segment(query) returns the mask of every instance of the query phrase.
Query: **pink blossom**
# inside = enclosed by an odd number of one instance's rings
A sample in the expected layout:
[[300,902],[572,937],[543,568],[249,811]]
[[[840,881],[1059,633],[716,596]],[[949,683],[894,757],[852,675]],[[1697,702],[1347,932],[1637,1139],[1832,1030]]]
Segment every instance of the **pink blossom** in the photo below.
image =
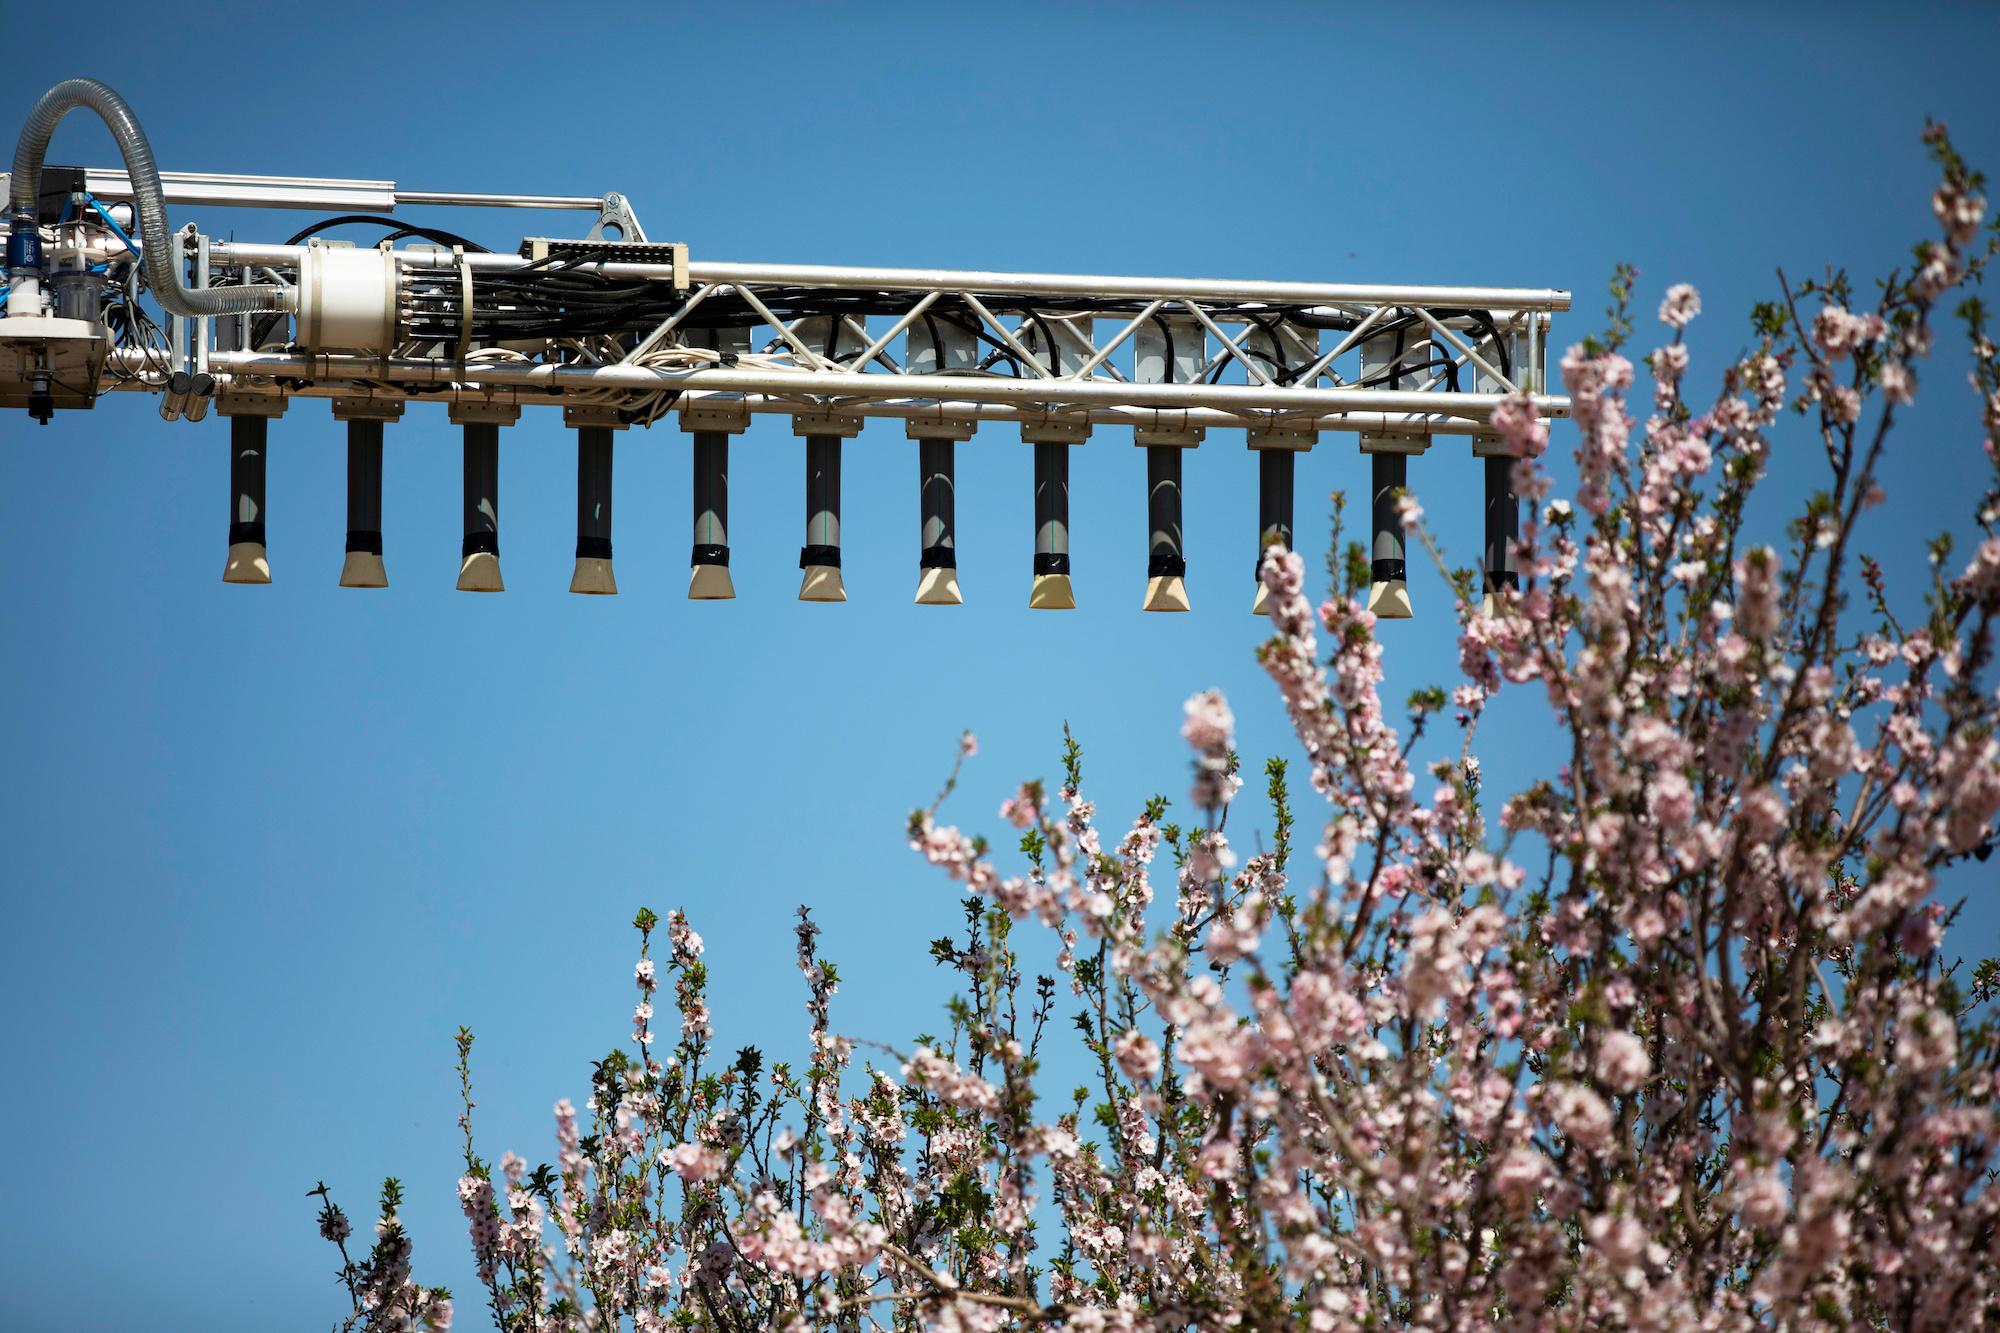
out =
[[1877,315],[1857,316],[1840,307],[1829,305],[1821,308],[1814,320],[1812,328],[1813,341],[1830,361],[1841,361],[1856,348],[1883,337],[1884,323]]
[[1600,1041],[1596,1067],[1599,1079],[1608,1087],[1619,1093],[1632,1093],[1645,1083],[1651,1074],[1651,1063],[1642,1041],[1630,1032],[1620,1030],[1606,1033]]
[[1161,1058],[1158,1046],[1148,1037],[1136,1029],[1130,1029],[1120,1035],[1116,1044],[1116,1057],[1122,1071],[1136,1082],[1150,1081],[1160,1072]]
[[1319,971],[1305,969],[1293,980],[1288,1011],[1302,1049],[1308,1053],[1316,1053],[1335,1043],[1351,1041],[1365,1029],[1366,1015],[1359,1001],[1333,978]]
[[1033,826],[1039,817],[1040,805],[1037,789],[1030,784],[1023,784],[1015,795],[1004,800],[999,809],[1000,817],[1018,830],[1025,830]]
[[1195,750],[1206,752],[1225,751],[1232,742],[1234,719],[1221,692],[1210,690],[1194,696],[1184,704],[1185,720],[1182,727],[1182,735]]
[[1880,374],[1881,387],[1885,397],[1891,402],[1906,405],[1914,401],[1917,385],[1915,377],[1905,365],[1899,362],[1889,362],[1882,367]]
[[1766,1230],[1774,1230],[1783,1224],[1790,1211],[1789,1192],[1774,1168],[1766,1167],[1742,1173],[1737,1189],[1738,1208],[1746,1223]]
[[1516,1147],[1503,1155],[1492,1176],[1493,1189],[1503,1198],[1517,1205],[1529,1202],[1546,1188],[1553,1176],[1553,1168],[1547,1157],[1531,1147]]
[[725,1164],[721,1156],[706,1146],[693,1143],[681,1143],[662,1150],[660,1156],[660,1164],[669,1168],[689,1182],[705,1182],[715,1179],[721,1174]]
[[1607,1146],[1614,1121],[1610,1108],[1595,1092],[1579,1084],[1558,1084],[1551,1090],[1548,1100],[1550,1115],[1566,1136],[1586,1149],[1594,1151]]
[[1540,421],[1538,411],[1531,397],[1526,392],[1516,392],[1506,396],[1493,410],[1491,424],[1500,435],[1509,452],[1520,458],[1538,458],[1547,447],[1548,427]]
[[1659,308],[1658,316],[1661,322],[1676,329],[1683,329],[1702,311],[1699,293],[1691,284],[1681,283],[1669,288]]

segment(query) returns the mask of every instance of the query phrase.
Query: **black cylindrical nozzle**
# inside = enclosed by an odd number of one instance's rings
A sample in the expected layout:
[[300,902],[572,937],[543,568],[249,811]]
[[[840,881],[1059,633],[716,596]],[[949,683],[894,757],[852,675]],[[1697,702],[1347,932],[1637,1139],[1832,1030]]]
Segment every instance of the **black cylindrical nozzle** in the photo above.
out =
[[1038,575],[1069,574],[1069,462],[1068,445],[1060,443],[1036,443],[1034,447],[1035,523],[1034,573]]
[[841,564],[841,539],[840,535],[842,438],[835,436],[807,436],[806,441],[806,536],[799,558],[799,568],[822,567],[839,568]]
[[1255,577],[1260,578],[1265,549],[1274,544],[1281,544],[1288,550],[1295,549],[1294,530],[1294,488],[1296,453],[1290,450],[1259,450],[1259,528]]
[[694,432],[692,445],[693,467],[693,543],[691,565],[717,565],[726,567],[729,563],[728,517],[729,509],[729,435],[722,432]]
[[920,507],[920,568],[956,568],[955,543],[955,443],[951,440],[919,440]]
[[1371,581],[1377,584],[1407,581],[1404,529],[1398,512],[1397,499],[1408,487],[1408,456],[1400,453],[1379,452],[1372,454],[1371,557]]
[[1490,456],[1485,459],[1485,533],[1484,552],[1485,592],[1495,596],[1501,588],[1518,588],[1519,580],[1514,544],[1518,541],[1520,528],[1520,503],[1514,492],[1512,476],[1516,460],[1510,456]]
[[229,542],[232,546],[245,543],[266,545],[266,522],[265,503],[268,418],[244,415],[230,417],[231,455],[231,515]]
[[1186,572],[1183,540],[1182,449],[1171,446],[1153,446],[1146,449],[1148,496],[1148,578],[1184,577]]
[[371,420],[350,420],[347,424],[348,445],[347,460],[347,527],[345,551],[383,555],[382,523],[383,422]]
[[499,425],[491,423],[471,423],[463,426],[464,438],[464,533],[461,556],[468,557],[481,552],[498,556],[498,449]]
[[577,477],[577,558],[612,559],[613,431],[608,426],[582,426],[577,429],[578,456]]

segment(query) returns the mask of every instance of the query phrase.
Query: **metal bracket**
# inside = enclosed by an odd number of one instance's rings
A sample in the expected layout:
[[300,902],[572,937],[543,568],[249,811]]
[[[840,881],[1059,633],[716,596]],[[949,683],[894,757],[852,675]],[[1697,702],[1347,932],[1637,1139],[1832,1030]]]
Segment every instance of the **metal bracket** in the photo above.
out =
[[238,392],[218,394],[215,400],[215,409],[222,417],[247,416],[259,416],[269,418],[281,417],[285,412],[290,399],[280,394],[246,394]]
[[510,426],[518,423],[522,408],[512,403],[459,399],[449,403],[448,416],[450,424],[460,426],[471,424],[491,424]]
[[821,415],[796,415],[792,418],[794,435],[804,437],[818,437],[834,436],[853,439],[861,433],[865,424],[865,418],[857,416]]
[[1307,452],[1317,443],[1318,433],[1316,429],[1273,425],[1264,428],[1250,427],[1246,429],[1246,443],[1251,451],[1273,450]]
[[[648,239],[624,195],[613,192],[602,196],[599,218],[583,239],[587,241],[617,240],[631,242],[644,242]],[[618,234],[614,237],[607,237],[604,230],[608,227],[615,228]]]
[[976,420],[940,416],[912,418],[905,420],[906,438],[914,441],[931,440],[946,440],[954,442],[969,442],[977,431],[978,424]]
[[622,430],[628,429],[630,423],[620,419],[616,408],[598,405],[566,406],[563,410],[563,420],[565,428],[595,427]]
[[679,414],[682,431],[690,433],[707,432],[738,434],[748,430],[750,423],[750,412],[747,404],[739,400],[732,404],[726,405],[709,403],[682,409]]
[[1033,423],[1024,422],[1021,426],[1021,438],[1024,443],[1084,444],[1091,435],[1092,427],[1087,422],[1074,424],[1045,420]]
[[403,400],[367,398],[337,398],[332,400],[332,414],[337,422],[360,421],[399,422],[404,415],[405,405]]
[[1205,440],[1205,427],[1189,425],[1185,411],[1157,410],[1151,414],[1151,425],[1134,424],[1134,445],[1140,447],[1167,447],[1196,448]]
[[1363,454],[1388,453],[1411,455],[1420,455],[1428,449],[1431,437],[1427,431],[1419,429],[1374,432],[1364,432],[1359,437],[1359,448]]

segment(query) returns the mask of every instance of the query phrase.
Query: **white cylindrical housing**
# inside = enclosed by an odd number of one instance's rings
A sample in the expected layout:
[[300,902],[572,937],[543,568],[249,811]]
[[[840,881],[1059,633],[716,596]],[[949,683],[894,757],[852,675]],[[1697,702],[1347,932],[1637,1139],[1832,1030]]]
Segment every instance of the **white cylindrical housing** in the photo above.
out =
[[395,258],[387,251],[310,246],[300,262],[297,325],[301,343],[310,350],[347,349],[386,354],[396,346],[397,312],[397,275]]
[[7,316],[11,318],[39,318],[43,315],[40,277],[36,274],[23,273],[12,278],[12,284],[7,296]]

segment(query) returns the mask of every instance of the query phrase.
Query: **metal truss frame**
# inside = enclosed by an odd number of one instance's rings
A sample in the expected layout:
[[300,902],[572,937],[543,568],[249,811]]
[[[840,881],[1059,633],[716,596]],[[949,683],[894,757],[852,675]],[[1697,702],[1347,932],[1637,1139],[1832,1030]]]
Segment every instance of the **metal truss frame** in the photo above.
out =
[[[1062,426],[1125,425],[1156,433],[1239,428],[1257,434],[1351,431],[1418,441],[1430,435],[1489,436],[1491,412],[1506,395],[1525,388],[1546,418],[1568,415],[1568,398],[1544,392],[1549,320],[1570,307],[1570,293],[1554,289],[1404,286],[1126,277],[689,261],[685,265],[603,262],[578,267],[613,277],[685,281],[690,299],[622,356],[571,345],[559,360],[465,358],[461,345],[404,346],[400,355],[241,351],[217,344],[212,319],[173,332],[184,367],[222,377],[226,394],[563,406],[579,398],[663,401],[706,411]],[[342,206],[389,210],[397,203],[452,203],[601,209],[593,235],[644,236],[623,197],[416,195],[385,183],[190,176],[185,198],[296,207],[340,197]],[[976,318],[978,338],[1005,354],[1014,373],[909,372],[894,345],[939,307]],[[734,346],[769,342],[756,364],[664,368],[645,359],[681,341],[677,328],[709,299],[732,294],[757,313],[757,324],[731,332]],[[805,336],[808,319],[782,319],[766,302],[773,292],[801,288],[872,293],[906,306],[899,317],[843,318],[834,338]],[[298,268],[306,247],[218,241],[187,229],[182,233],[197,286],[226,271],[268,279]],[[414,245],[392,252],[404,282],[453,281],[521,266],[519,258]],[[1162,320],[1196,332],[1199,369],[1171,366],[1151,382],[1138,382],[1134,339]],[[160,391],[141,356],[115,355],[101,389]],[[1116,305],[1112,314],[1076,310],[1077,297]],[[1284,318],[1289,314],[1352,327],[1326,330]],[[1422,369],[1398,373],[1396,365],[1420,352]],[[1389,352],[1381,329],[1393,320],[1400,329]],[[1385,364],[1392,372],[1390,388],[1358,381],[1381,378]],[[861,350],[828,356],[844,340]]]

